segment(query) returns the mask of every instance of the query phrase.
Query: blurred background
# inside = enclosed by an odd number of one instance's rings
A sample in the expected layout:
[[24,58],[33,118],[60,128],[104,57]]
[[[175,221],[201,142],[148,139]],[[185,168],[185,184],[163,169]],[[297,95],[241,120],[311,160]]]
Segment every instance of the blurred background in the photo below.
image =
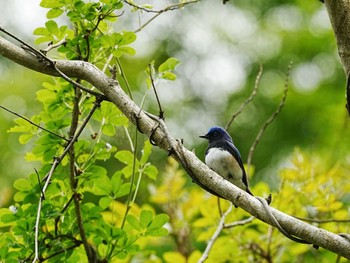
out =
[[[277,108],[281,100],[290,61],[294,63],[290,72],[289,91],[285,106],[279,116],[267,129],[256,149],[253,158],[254,172],[250,180],[252,185],[261,180],[268,182],[272,188],[278,187],[277,173],[279,168],[288,166],[290,157],[296,147],[321,156],[325,162],[333,164],[339,161],[350,163],[348,127],[348,118],[345,108],[345,76],[337,54],[335,40],[325,8],[319,1],[306,1],[302,0],[282,1],[231,0],[224,6],[221,1],[204,0],[179,10],[171,11],[162,14],[136,34],[138,39],[132,46],[137,50],[134,57],[124,57],[121,62],[133,91],[135,101],[139,105],[147,89],[144,70],[153,59],[157,65],[163,62],[169,57],[175,57],[182,62],[176,69],[177,80],[173,82],[158,82],[157,87],[168,127],[174,137],[183,139],[186,147],[194,150],[202,160],[207,144],[199,138],[213,125],[225,126],[231,116],[251,94],[261,63],[263,72],[256,97],[233,122],[229,130],[246,163],[250,147],[263,124]],[[0,57],[0,104],[29,118],[41,111],[41,105],[36,99],[36,91],[41,88],[41,83],[51,78],[22,67]],[[0,205],[9,204],[13,193],[12,187],[13,181],[32,173],[37,164],[25,162],[25,152],[32,146],[18,144],[18,134],[6,132],[14,125],[15,116],[0,109],[0,194]],[[0,25],[30,44],[34,43],[33,30],[46,22],[46,11],[39,6],[40,0],[0,0],[1,10]],[[125,11],[116,24],[116,31],[123,29],[135,31],[152,17],[153,13]],[[168,1],[137,1],[137,5],[152,3],[155,9],[161,9],[174,2]],[[152,157],[161,167],[166,161],[166,153],[156,149]],[[158,110],[152,94],[147,97],[145,109],[156,114]],[[59,19],[58,24],[66,23],[65,19]],[[126,10],[132,9],[125,5]]]

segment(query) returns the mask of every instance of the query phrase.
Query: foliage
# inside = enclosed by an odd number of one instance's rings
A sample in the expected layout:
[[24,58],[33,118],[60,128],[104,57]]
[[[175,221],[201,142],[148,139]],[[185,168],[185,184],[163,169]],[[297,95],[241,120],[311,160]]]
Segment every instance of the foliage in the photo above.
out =
[[[119,110],[107,101],[103,101],[88,123],[84,132],[74,144],[73,154],[66,155],[54,172],[44,200],[39,223],[39,261],[86,262],[88,256],[83,245],[82,230],[78,223],[77,209],[81,215],[83,227],[89,245],[100,262],[127,262],[132,260],[143,262],[197,262],[220,221],[220,209],[225,212],[229,204],[221,200],[219,210],[217,198],[188,183],[188,178],[171,158],[164,169],[151,159],[152,145],[148,140],[140,139],[137,132]],[[8,262],[31,261],[34,257],[35,229],[36,215],[44,178],[52,167],[52,160],[62,155],[72,135],[76,132],[74,125],[82,125],[84,120],[93,110],[96,99],[93,95],[79,91],[62,79],[53,78],[44,82],[41,89],[36,92],[36,98],[42,105],[42,111],[31,117],[31,121],[39,124],[55,134],[49,133],[30,124],[22,119],[15,120],[16,126],[9,129],[9,133],[19,133],[19,143],[31,146],[26,155],[27,161],[40,163],[40,168],[26,178],[15,181],[14,205],[9,208],[0,208],[0,261]],[[118,28],[120,15],[126,12],[125,5],[136,3],[117,0],[83,1],[72,0],[42,0],[40,5],[48,10],[45,25],[34,30],[35,44],[60,44],[54,56],[63,59],[79,59],[91,62],[104,71],[112,64],[111,78],[116,70],[118,79],[128,91],[131,97],[139,91],[145,101],[148,93],[143,94],[141,89],[136,92],[130,88],[129,80],[126,73],[129,69],[121,63],[123,58],[135,55],[137,50],[132,46],[136,40],[136,33]],[[316,155],[297,149],[291,158],[291,167],[280,170],[279,178],[274,178],[272,190],[266,182],[255,183],[251,190],[257,195],[264,196],[273,192],[273,206],[289,214],[315,220],[314,224],[335,232],[348,232],[347,224],[337,222],[349,218],[349,202],[347,178],[348,165],[341,162],[334,163],[335,155],[329,154]],[[335,255],[323,250],[318,251],[309,246],[293,243],[262,222],[255,220],[242,226],[226,227],[215,243],[206,262],[290,262],[293,257],[295,262],[315,260],[323,262],[335,261]],[[177,77],[174,71],[179,62],[175,57],[165,58],[158,54],[162,61],[153,61],[141,71],[146,73],[146,82],[149,89],[161,81],[174,81]],[[290,127],[290,119],[307,111],[305,99],[301,103],[295,95],[291,102],[304,105],[293,108],[293,112],[287,112],[283,125]],[[327,125],[318,124],[315,119],[304,128],[306,141],[310,137],[309,126],[322,127],[325,134],[318,134],[325,142],[326,146],[332,144]],[[226,224],[246,219],[250,216],[240,209],[234,209],[226,219]],[[60,25],[59,17],[64,17],[69,21],[70,25]],[[133,9],[146,12],[151,6],[145,5]],[[287,34],[284,41],[288,42],[296,34]],[[305,43],[304,49],[313,49],[313,45]],[[267,89],[263,82],[263,93],[274,92]],[[325,111],[331,112],[338,111],[329,106]],[[271,104],[265,95],[263,104]],[[280,143],[270,148],[283,148]],[[329,224],[318,221],[330,219]],[[343,123],[337,120],[337,128]],[[248,134],[252,130],[248,124]],[[249,109],[247,115],[255,110]],[[325,155],[329,162],[324,161]],[[83,82],[88,88],[93,88]]]

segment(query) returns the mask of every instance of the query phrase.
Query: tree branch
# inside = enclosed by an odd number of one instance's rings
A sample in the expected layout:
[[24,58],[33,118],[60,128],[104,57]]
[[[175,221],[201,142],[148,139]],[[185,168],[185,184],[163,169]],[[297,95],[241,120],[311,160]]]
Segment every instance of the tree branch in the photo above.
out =
[[[261,202],[221,177],[207,167],[202,161],[197,158],[193,152],[188,150],[180,143],[164,131],[162,127],[154,129],[158,124],[148,116],[132,101],[120,87],[117,81],[111,79],[90,63],[81,61],[63,61],[59,60],[55,62],[57,67],[68,76],[72,78],[78,78],[87,81],[101,91],[111,102],[115,104],[132,123],[138,127],[139,131],[150,137],[152,136],[152,141],[164,150],[170,153],[175,159],[179,161],[192,178],[209,189],[237,205],[255,217],[269,224],[273,225]],[[350,242],[344,237],[308,224],[270,207],[271,212],[285,230],[292,235],[303,239],[311,243],[350,259]],[[0,54],[5,57],[19,64],[36,71],[53,76],[58,76],[58,73],[53,69],[37,60],[37,58],[30,53],[0,37]]]
[[343,64],[344,70],[347,76],[350,71],[350,1],[346,0],[339,0],[335,1],[331,0],[325,0],[325,5],[331,22],[337,43],[338,49],[338,53]]
[[233,205],[231,204],[225,213],[222,215],[216,230],[210,239],[204,252],[201,257],[197,262],[199,263],[203,263],[207,259],[212,248],[215,242],[219,236],[222,230],[224,229],[225,225],[225,220],[228,215],[232,210]]
[[350,88],[349,84],[350,70],[350,1],[346,0],[335,0],[337,1],[329,0],[325,0],[324,2],[331,22],[337,43],[338,53],[343,65],[343,68],[347,77],[346,88],[346,94],[347,102],[346,107],[350,116]]

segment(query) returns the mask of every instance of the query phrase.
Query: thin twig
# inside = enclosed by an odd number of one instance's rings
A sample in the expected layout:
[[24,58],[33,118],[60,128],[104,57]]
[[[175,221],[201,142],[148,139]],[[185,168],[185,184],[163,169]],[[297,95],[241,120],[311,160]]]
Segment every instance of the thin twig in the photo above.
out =
[[60,215],[63,214],[69,206],[73,200],[74,196],[73,194],[71,197],[62,209],[59,216],[58,215],[55,219],[55,234],[57,237],[58,233],[58,224],[60,219]]
[[125,3],[137,9],[150,13],[157,13],[157,14],[178,9],[181,8],[186,5],[194,3],[201,1],[199,0],[191,1],[174,4],[159,10],[155,10],[148,8],[142,7],[144,6],[139,6],[129,1],[125,0],[124,0],[124,4]]
[[270,261],[271,263],[271,249],[273,232],[273,228],[270,224],[268,227],[268,231],[267,238],[268,238],[267,243],[267,250],[266,255],[269,263]]
[[34,252],[35,250],[34,258],[32,262],[35,263],[38,259],[39,261],[39,239],[38,241],[39,231],[40,215],[41,213],[42,203],[44,199],[44,194],[50,182],[51,177],[56,168],[60,162],[59,158],[55,158],[50,170],[46,176],[44,176],[48,178],[47,179],[44,185],[40,195],[37,213],[35,227],[35,243]]
[[58,255],[62,253],[64,253],[75,248],[79,247],[82,243],[80,240],[76,240],[74,245],[62,249],[57,251],[50,255],[45,258],[41,259],[41,262],[43,262]]
[[250,216],[249,218],[242,220],[230,223],[224,225],[224,228],[230,228],[238,226],[247,224],[253,221],[255,218],[254,216]]
[[67,34],[62,38],[64,39],[62,39],[58,42],[57,43],[48,45],[48,47],[44,49],[39,50],[44,54],[45,54],[51,50],[55,48],[59,47],[64,44],[67,43],[66,36],[67,38]]
[[247,169],[249,172],[253,155],[257,145],[258,145],[263,134],[267,128],[276,118],[283,108],[284,107],[288,92],[289,86],[289,80],[292,63],[291,61],[288,67],[287,75],[285,81],[284,93],[279,105],[273,114],[268,118],[259,131],[258,135],[257,135],[253,144],[250,149],[249,154],[247,160]]
[[[81,208],[80,203],[81,199],[80,195],[77,190],[78,181],[76,177],[75,158],[75,153],[74,146],[73,144],[69,151],[69,163],[70,185],[73,192],[73,198],[75,210],[76,218],[80,236],[83,243],[86,255],[88,259],[88,262],[93,263],[94,261],[94,254],[88,242],[87,238],[83,224],[83,220],[81,212]],[[70,124],[69,137],[73,137],[78,127],[80,110],[79,103],[82,94],[81,90],[77,87],[75,87],[75,91],[74,106],[72,113],[71,126]],[[95,102],[94,106],[98,106]]]
[[162,109],[161,105],[156,89],[154,82],[153,75],[152,77],[153,73],[152,66],[153,65],[149,64],[149,74],[151,82],[152,87],[156,97],[157,102],[159,109],[159,115],[158,117],[163,120],[164,120],[164,111]]
[[[132,206],[132,201],[133,197],[132,197],[134,181],[135,181],[136,167],[136,154],[138,147],[138,142],[137,144],[138,136],[138,130],[139,129],[135,128],[135,138],[133,156],[133,165],[131,179],[128,197],[127,196],[126,208],[120,228],[122,229],[124,228],[127,216]],[[109,258],[112,256],[113,252],[116,247],[117,244],[112,244],[112,246],[109,252],[108,257]]]
[[103,98],[103,100],[107,100],[108,102],[108,98],[104,95],[102,94],[89,89],[78,83],[70,78],[60,70],[56,67],[56,62],[47,57],[46,55],[39,51],[38,51],[25,42],[20,39],[1,27],[0,26],[0,31],[1,31],[13,38],[17,41],[21,43],[23,45],[22,48],[30,52],[31,53],[39,59],[45,60],[48,64],[50,66],[64,79],[73,85],[84,91],[93,95],[99,98]]
[[43,197],[44,200],[45,198],[45,197],[44,193],[42,189],[41,183],[38,171],[34,168],[35,172],[36,173],[39,186],[41,193]]
[[135,143],[134,141],[135,148],[133,154],[133,166],[131,179],[129,193],[127,200],[126,209],[121,226],[121,229],[123,229],[125,224],[126,218],[130,209],[131,209],[132,191],[135,179],[136,163],[136,154],[138,147],[137,138],[138,140],[138,131],[136,127],[135,132]]
[[26,121],[32,125],[51,134],[64,140],[68,142],[69,140],[64,137],[49,130],[33,122],[29,119],[9,109],[1,105],[0,104],[0,108],[1,108],[9,112],[22,119]]
[[211,250],[214,244],[221,232],[225,226],[225,220],[228,215],[232,210],[233,204],[232,206],[232,202],[226,212],[222,215],[216,230],[212,236],[209,240],[206,248],[201,257],[197,262],[199,263],[203,263],[208,257]]
[[133,97],[131,89],[129,83],[122,67],[119,59],[116,56],[116,59],[118,66],[121,76],[123,79],[127,88],[129,95],[132,101],[133,99]]
[[238,111],[233,114],[230,119],[228,123],[226,124],[225,129],[228,130],[234,120],[243,110],[253,99],[256,95],[259,85],[263,71],[263,67],[261,63],[260,66],[258,74],[256,77],[255,84],[254,88],[251,94],[248,99],[245,100],[238,110]]
[[[133,32],[136,33],[140,31],[146,27],[148,25],[160,15],[165,12],[175,10],[180,8],[186,5],[195,3],[201,1],[199,0],[193,0],[195,1],[190,1],[182,3],[178,3],[178,4],[171,5],[163,9],[159,10],[155,12],[156,14],[152,17],[146,22]],[[138,8],[142,10],[144,8]],[[126,0],[125,2],[129,4]],[[149,10],[151,9],[146,9]]]
[[44,199],[44,194],[47,188],[50,183],[53,173],[62,160],[67,154],[78,138],[82,132],[92,116],[94,112],[99,106],[101,101],[97,99],[93,107],[90,111],[88,115],[79,129],[76,133],[71,139],[69,143],[66,147],[61,155],[61,156],[55,158],[50,170],[46,175],[43,180],[45,180],[45,184],[44,185],[40,196],[39,201],[36,220],[35,227],[35,254],[34,258],[32,262],[35,263],[38,259],[39,261],[39,239],[38,241],[39,231],[40,216],[42,205],[42,203]]
[[96,92],[92,90],[85,87],[79,83],[78,83],[70,78],[60,70],[57,67],[55,62],[53,65],[53,66],[57,73],[64,79],[68,82],[82,90],[88,93],[93,95],[98,98],[102,98],[104,100],[109,101],[109,99],[104,95],[98,92]]

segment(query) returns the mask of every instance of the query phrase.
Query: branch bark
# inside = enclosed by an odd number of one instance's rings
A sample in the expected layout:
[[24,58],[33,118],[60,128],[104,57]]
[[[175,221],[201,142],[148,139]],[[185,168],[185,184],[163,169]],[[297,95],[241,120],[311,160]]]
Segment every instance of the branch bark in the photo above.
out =
[[325,5],[331,22],[337,43],[338,53],[342,62],[344,70],[347,76],[350,71],[350,0],[325,0]]
[[[239,206],[246,211],[257,218],[273,226],[274,226],[260,201],[228,182],[211,170],[200,160],[196,157],[194,153],[188,150],[177,140],[170,136],[167,130],[143,111],[129,98],[116,81],[111,79],[93,65],[87,62],[79,61],[65,61],[59,60],[55,62],[57,67],[68,76],[72,78],[78,78],[87,81],[101,91],[111,102],[117,106],[134,125],[136,125],[140,132],[145,134],[162,149],[170,153],[175,159],[179,161],[195,182],[210,189],[221,196]],[[270,210],[282,227],[290,234],[305,240],[317,246],[321,247],[338,254],[346,258],[350,259],[350,242],[345,238],[341,236],[308,224],[281,212],[271,207]],[[16,63],[31,69],[48,75],[57,76],[57,72],[48,65],[39,61],[34,55],[0,37],[0,54]]]

